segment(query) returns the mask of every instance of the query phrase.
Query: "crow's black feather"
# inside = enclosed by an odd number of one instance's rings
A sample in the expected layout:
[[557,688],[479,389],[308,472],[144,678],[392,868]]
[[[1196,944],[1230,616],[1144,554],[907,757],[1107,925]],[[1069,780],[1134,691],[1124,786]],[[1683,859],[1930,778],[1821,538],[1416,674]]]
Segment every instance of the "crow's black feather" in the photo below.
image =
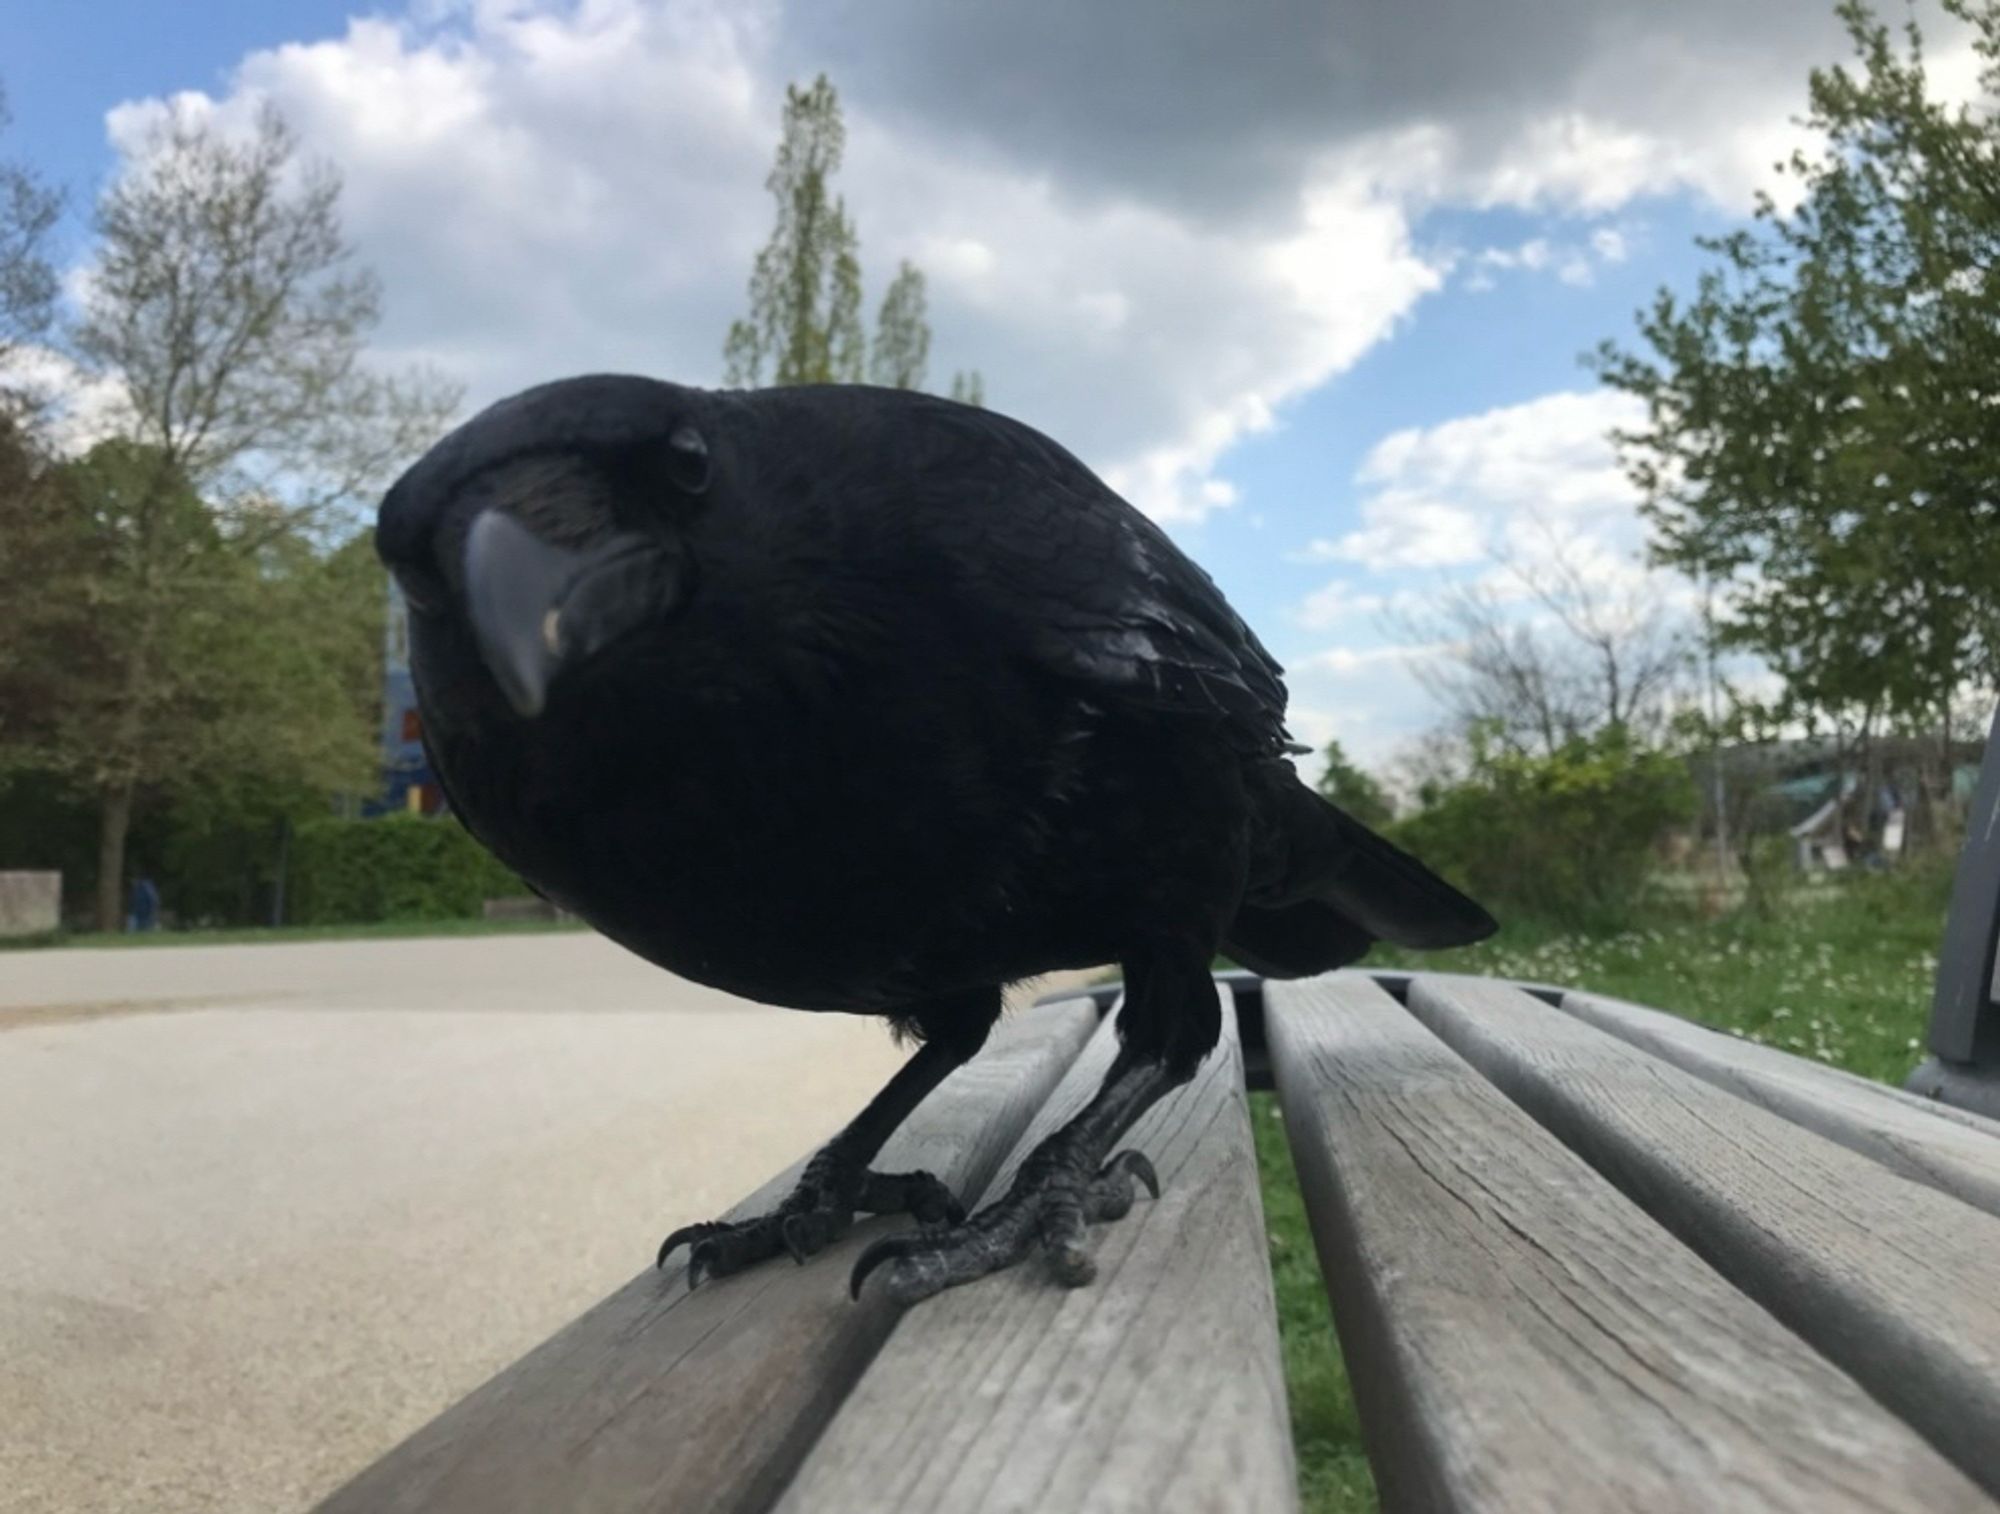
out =
[[[747,996],[801,1008],[881,1014],[942,1049],[882,1094],[785,1211],[785,1246],[834,1224],[874,1147],[928,1085],[982,1041],[1006,983],[1058,968],[1121,961],[1131,990],[1121,1024],[1129,1059],[1054,1165],[1085,1160],[1213,1045],[1219,1023],[1207,967],[1224,944],[1274,974],[1315,971],[1354,959],[1376,938],[1429,946],[1476,939],[1493,928],[1484,910],[1302,786],[1286,762],[1282,671],[1201,569],[1066,450],[1033,429],[993,412],[906,392],[847,386],[713,393],[635,377],[594,376],[532,389],[475,417],[410,469],[382,502],[377,547],[416,601],[410,643],[427,747],[456,810],[479,838],[541,891],[665,968]],[[723,1270],[778,1246],[769,1228],[702,1228],[696,1269]]]

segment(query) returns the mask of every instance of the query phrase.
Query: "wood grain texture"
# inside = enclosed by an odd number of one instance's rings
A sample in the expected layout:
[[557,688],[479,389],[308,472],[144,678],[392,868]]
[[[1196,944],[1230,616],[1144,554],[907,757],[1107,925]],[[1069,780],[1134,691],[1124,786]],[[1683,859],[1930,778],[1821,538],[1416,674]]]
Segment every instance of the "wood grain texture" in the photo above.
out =
[[1268,985],[1266,1026],[1284,1116],[1385,1509],[1542,1511],[1560,1509],[1852,1511],[1990,1509],[1987,1499],[1933,1449],[1687,1249],[1359,973]]
[[[1057,1287],[1035,1257],[1015,1269],[932,1298],[911,1310],[811,1453],[778,1507],[790,1514],[875,1514],[879,1511],[1135,1511],[1239,1511],[1276,1514],[1296,1508],[1296,1490],[1262,1212],[1233,1015],[1224,1014],[1225,1039],[1190,1085],[1170,1095],[1138,1123],[1127,1142],[1151,1156],[1164,1184],[1159,1201],[1142,1196],[1126,1218],[1093,1230],[1099,1276],[1080,1290]],[[1115,1049],[1108,1023],[1015,1151],[1015,1161],[1092,1094]]]
[[[895,1323],[896,1309],[882,1298],[849,1301],[845,1281],[859,1249],[907,1220],[866,1222],[802,1268],[780,1258],[687,1292],[684,1265],[642,1275],[436,1419],[320,1505],[321,1514],[550,1514],[758,1510],[765,1508]],[[891,1140],[880,1161],[885,1169],[927,1167],[970,1201],[984,1191],[1009,1149],[1068,1069],[1098,1023],[1094,1006],[1087,999],[1034,1007],[1002,1023],[984,1051],[940,1086]],[[796,1166],[738,1206],[735,1215],[762,1213],[791,1188]]]
[[2000,1216],[2000,1124],[1768,1046],[1735,1038],[1661,1011],[1594,994],[1571,991],[1562,1000],[1563,1010],[1750,1102],[1883,1164],[1897,1173]]
[[1744,1291],[1848,1373],[1990,1491],[2000,1488],[2000,1292],[1994,1285],[2000,1249],[2000,1219],[1883,1167],[1503,984],[1419,979],[1410,988],[1411,1012],[1539,1121]]

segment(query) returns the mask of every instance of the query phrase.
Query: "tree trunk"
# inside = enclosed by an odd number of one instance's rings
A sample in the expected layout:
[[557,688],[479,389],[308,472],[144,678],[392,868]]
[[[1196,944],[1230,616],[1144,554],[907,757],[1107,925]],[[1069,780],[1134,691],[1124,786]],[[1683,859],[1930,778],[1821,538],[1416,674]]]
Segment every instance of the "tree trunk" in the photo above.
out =
[[119,783],[101,793],[97,891],[97,925],[102,932],[121,932],[125,922],[123,881],[126,843],[133,808],[134,786],[129,781]]
[[281,816],[278,823],[277,847],[269,924],[273,929],[285,924],[287,871],[291,828],[289,816]]

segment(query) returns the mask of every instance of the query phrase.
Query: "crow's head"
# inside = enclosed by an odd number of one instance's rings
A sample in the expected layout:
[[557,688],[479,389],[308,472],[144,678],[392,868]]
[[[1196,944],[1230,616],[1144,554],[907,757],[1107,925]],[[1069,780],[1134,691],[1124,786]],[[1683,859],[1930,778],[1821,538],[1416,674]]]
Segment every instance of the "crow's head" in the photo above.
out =
[[691,596],[694,564],[685,537],[714,481],[708,394],[649,379],[609,375],[576,378],[534,388],[490,407],[442,440],[391,487],[379,508],[377,550],[411,605],[413,632],[464,630],[508,705],[524,718],[540,714],[557,675],[630,635],[668,620]]

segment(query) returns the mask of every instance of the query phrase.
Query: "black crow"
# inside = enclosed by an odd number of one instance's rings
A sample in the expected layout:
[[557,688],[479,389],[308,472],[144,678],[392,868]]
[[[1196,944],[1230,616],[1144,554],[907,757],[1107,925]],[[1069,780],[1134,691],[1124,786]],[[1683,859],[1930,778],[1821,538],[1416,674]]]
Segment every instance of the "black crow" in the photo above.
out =
[[[1465,944],[1494,929],[1486,911],[1300,783],[1288,761],[1281,670],[1199,567],[1063,447],[1007,416],[916,393],[841,385],[717,393],[631,376],[588,376],[541,386],[490,407],[439,443],[389,490],[376,539],[411,608],[411,656],[426,745],[453,809],[475,836],[549,898],[668,971],[777,1006],[883,1016],[921,1048],[853,1122],[812,1158],[797,1189],[767,1217],[676,1230],[659,1256],[688,1241],[690,1285],[787,1250],[801,1259],[849,1229],[855,1212],[910,1211],[932,1228],[878,1242],[856,1265],[853,1287],[881,1263],[889,1291],[905,1302],[1014,1263],[1039,1241],[1064,1283],[1091,1277],[1085,1222],[1123,1213],[1151,1167],[1116,1143],[1142,1111],[1193,1073],[1220,1033],[1210,965],[1218,950],[1267,975],[1313,974],[1358,959],[1377,938],[1418,948]],[[969,1221],[935,1177],[868,1170],[891,1130],[988,1036],[1010,982],[1114,960],[1125,970],[1120,1053],[1094,1100],[1026,1162],[1010,1192]]]

